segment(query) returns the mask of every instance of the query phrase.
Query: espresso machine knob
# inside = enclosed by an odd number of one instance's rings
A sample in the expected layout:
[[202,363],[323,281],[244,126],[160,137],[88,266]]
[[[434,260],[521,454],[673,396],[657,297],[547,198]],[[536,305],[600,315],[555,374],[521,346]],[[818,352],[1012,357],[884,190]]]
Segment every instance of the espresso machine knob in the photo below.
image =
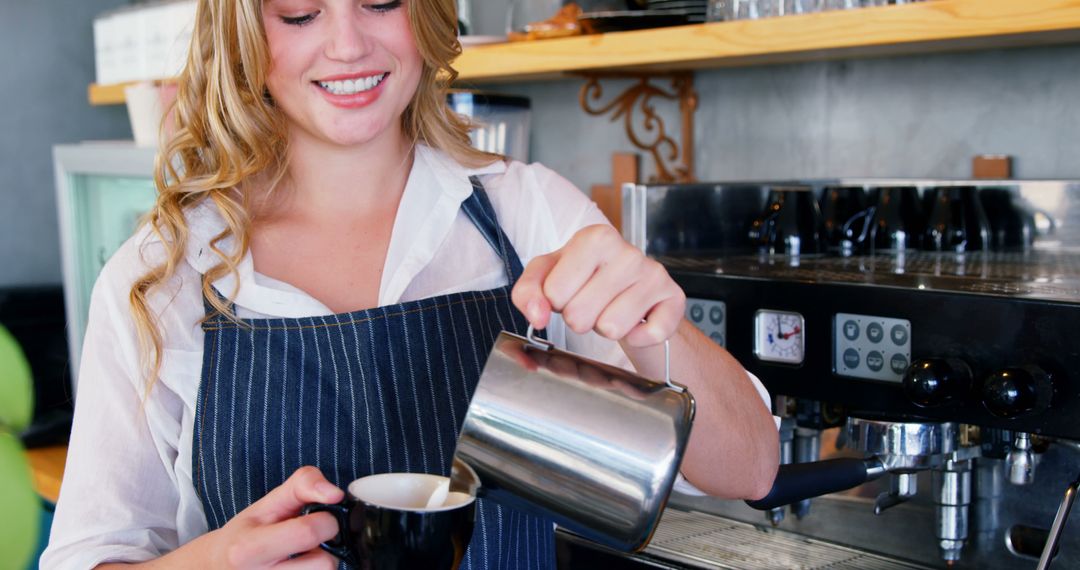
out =
[[923,407],[933,407],[945,405],[962,399],[970,390],[972,383],[972,373],[970,368],[963,360],[952,358],[929,358],[915,360],[906,370],[903,379],[903,389],[908,398],[917,405]]
[[1039,413],[1049,408],[1053,394],[1053,387],[1050,375],[1037,366],[1028,366],[1004,368],[993,373],[985,379],[982,389],[983,404],[990,413],[1001,418],[1014,419]]

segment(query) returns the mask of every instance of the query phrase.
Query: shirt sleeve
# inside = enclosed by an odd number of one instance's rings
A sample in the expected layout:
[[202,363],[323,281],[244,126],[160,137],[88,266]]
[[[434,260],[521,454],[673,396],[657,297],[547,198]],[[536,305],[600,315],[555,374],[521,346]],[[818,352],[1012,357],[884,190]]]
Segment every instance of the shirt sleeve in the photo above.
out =
[[143,381],[138,371],[138,345],[127,302],[128,280],[120,276],[126,268],[118,267],[115,256],[103,271],[93,290],[83,349],[73,425],[65,470],[48,546],[41,559],[41,568],[83,570],[105,562],[139,562],[153,559],[177,547],[176,515],[179,496],[167,458],[175,455],[175,450],[161,450],[151,432],[147,416],[175,406],[165,389],[154,388],[151,398],[144,398]]

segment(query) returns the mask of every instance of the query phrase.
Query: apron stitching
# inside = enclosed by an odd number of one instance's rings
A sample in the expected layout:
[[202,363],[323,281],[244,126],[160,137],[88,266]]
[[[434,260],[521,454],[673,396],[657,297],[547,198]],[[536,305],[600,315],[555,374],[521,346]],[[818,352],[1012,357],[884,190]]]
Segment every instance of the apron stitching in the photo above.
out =
[[[405,358],[404,362],[408,376],[413,380],[408,382],[412,395],[412,401],[418,433],[424,434],[421,413],[419,407],[419,396],[415,379],[415,372],[412,358]],[[409,340],[408,323],[408,319],[401,319],[402,323],[402,340],[404,341],[406,354],[410,355],[414,354]],[[425,441],[426,437],[418,438],[421,455],[421,460],[425,468],[429,464]],[[404,427],[404,417],[403,419],[403,429]]]
[[245,414],[241,445],[243,446],[243,453],[245,468],[243,472],[247,480],[247,485],[244,486],[247,491],[245,503],[252,504],[251,490],[252,482],[252,464],[250,458],[250,453],[251,443],[247,433],[250,428],[250,414],[253,403],[252,398],[254,380],[255,364],[255,344],[254,340],[255,334],[252,330],[251,335],[252,348],[250,352],[249,366],[247,386],[247,395],[245,398],[244,415]]
[[[268,439],[268,422],[262,422],[262,437],[263,447],[262,452],[263,458],[262,487],[268,491],[270,477],[269,456],[265,450],[265,443]],[[263,417],[269,417],[270,370],[271,366],[267,365],[263,385]],[[265,358],[266,363],[271,362],[270,353],[272,335],[267,335]]]
[[[300,442],[304,442],[303,435],[304,419],[304,399],[306,348],[306,344],[303,337],[302,329],[299,333],[299,344],[301,353],[299,378],[298,383],[298,389],[299,399],[297,403],[297,426],[298,431],[296,440]],[[297,445],[297,466],[302,466],[307,464],[304,457],[304,445],[301,443]]]
[[[281,398],[281,429],[280,433],[281,453],[281,481],[286,480],[288,475],[286,464],[285,426],[286,408],[286,398]],[[282,391],[287,390],[289,373],[287,356],[288,354],[288,334],[283,334],[282,367]],[[268,368],[268,378],[269,376],[269,365]]]
[[[355,390],[349,390],[351,396],[349,400],[350,408],[350,420],[351,424],[350,437],[348,444],[351,451],[353,469],[349,470],[349,477],[352,478],[353,471],[358,464],[357,453],[357,448],[359,445],[355,440],[358,431],[357,427],[356,398]],[[345,342],[346,333],[343,330],[339,337],[342,350],[342,356],[345,362],[346,371],[349,379],[353,379],[352,367]],[[334,316],[335,323],[339,322],[338,316]],[[335,375],[337,372],[337,367],[335,363]]]
[[[378,356],[373,353],[370,359],[372,376],[373,378],[372,383],[375,388],[376,394],[379,400],[379,406],[377,409],[382,424],[384,435],[383,439],[385,454],[385,460],[387,465],[393,465],[393,456],[391,446],[392,439],[389,434],[389,424],[387,416],[387,404],[383,392],[383,382],[380,380]],[[369,346],[375,346],[374,326],[366,327],[368,334]]]
[[[366,446],[368,450],[369,465],[374,463],[374,440],[372,436],[371,426],[373,414],[370,409],[370,401],[367,391],[367,384],[368,384],[364,370],[364,363],[361,356],[359,333],[354,323],[350,328],[352,328],[354,344],[356,348],[356,360],[360,376],[365,418],[367,418],[365,425],[368,437]],[[353,389],[354,403],[355,399],[356,391]],[[350,377],[353,377],[351,371],[350,369]],[[343,347],[344,345],[344,334],[343,336]],[[354,418],[356,412],[354,407]]]
[[[330,416],[333,424],[333,431],[331,448],[333,457],[335,484],[340,485],[344,483],[340,470],[341,466],[339,451],[339,445],[341,441],[339,437],[339,423],[341,409],[340,396],[340,380],[338,366],[334,352],[333,339],[327,329],[326,346],[329,352],[330,364],[333,371],[334,382],[333,387],[333,412]],[[319,354],[320,372],[322,368],[323,358],[320,349]],[[320,386],[325,375],[320,373]],[[325,325],[326,317],[320,317]]]
[[[439,418],[439,412],[438,399],[435,393],[435,377],[432,372],[430,355],[426,335],[420,335],[420,339],[422,344],[424,357],[424,362],[426,366],[428,388],[431,397],[432,411],[433,418]],[[440,468],[446,465],[445,456],[443,450],[444,446],[441,433],[436,424],[434,431],[436,436],[436,450],[438,453]],[[419,315],[421,330],[427,330],[423,311]]]
[[[236,489],[234,471],[233,467],[235,463],[233,460],[235,452],[234,442],[235,440],[235,425],[229,425],[228,434],[228,455],[227,464],[229,485],[231,489]],[[229,419],[234,422],[236,417],[236,381],[230,382],[230,392],[231,394],[229,412]],[[230,499],[232,506],[231,516],[224,517],[227,520],[238,514],[239,510],[236,500],[236,492],[230,492]],[[239,359],[234,356],[232,364],[232,379],[237,378],[237,370]],[[233,355],[239,353],[240,334],[234,336],[234,342]],[[219,496],[221,489],[219,485]],[[220,501],[224,504],[223,500]]]
[[[206,325],[221,325],[219,326],[203,326],[204,331],[232,330],[244,328],[255,330],[294,330],[328,328],[336,328],[346,325],[366,323],[393,317],[406,315],[435,308],[444,308],[456,304],[479,303],[485,300],[479,298],[463,299],[463,300],[433,305],[429,307],[420,307],[395,313],[390,313],[334,323],[289,326],[285,325],[277,327],[271,325],[263,326],[251,325],[247,323],[237,325],[219,321],[209,321]],[[509,297],[505,292],[492,297],[496,299]]]
[[[456,431],[460,429],[455,408],[454,401],[455,401],[452,384],[449,379],[449,366],[446,359],[446,350],[439,351],[443,366],[443,373],[439,376],[447,379],[447,386],[450,391],[447,402],[450,414]],[[436,328],[443,346],[446,344],[445,338],[445,334],[442,327],[441,319],[438,312],[435,312]],[[425,354],[429,361],[429,369],[430,367],[430,356],[428,350],[427,340],[425,336],[424,342]],[[444,467],[446,462],[444,457]],[[433,377],[435,375],[429,372]]]

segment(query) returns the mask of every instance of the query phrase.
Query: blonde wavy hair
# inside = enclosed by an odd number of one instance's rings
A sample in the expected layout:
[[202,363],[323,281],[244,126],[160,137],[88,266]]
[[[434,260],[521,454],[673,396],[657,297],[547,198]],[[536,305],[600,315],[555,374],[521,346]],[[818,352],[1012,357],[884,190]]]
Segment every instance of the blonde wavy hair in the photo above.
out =
[[[227,225],[208,245],[220,261],[201,278],[202,293],[217,312],[235,321],[230,305],[237,292],[233,290],[226,301],[214,292],[211,283],[231,272],[234,276],[250,245],[251,209],[255,193],[274,188],[288,170],[286,119],[270,98],[265,84],[272,64],[262,22],[262,0],[199,0],[188,60],[178,79],[177,97],[172,111],[176,130],[156,158],[154,179],[158,194],[155,206],[147,215],[146,222],[165,247],[164,259],[134,283],[128,296],[139,339],[142,370],[147,374],[147,394],[161,367],[163,336],[149,301],[154,291],[172,278],[183,258],[190,233],[185,211],[208,200],[214,203]],[[442,150],[466,166],[481,166],[502,158],[470,147],[469,139],[470,122],[450,110],[446,102],[447,90],[458,74],[450,64],[462,52],[457,37],[457,14],[454,0],[405,0],[409,22],[424,66],[416,93],[401,117],[404,133],[415,143],[420,142]],[[228,252],[221,248],[222,241],[231,238],[235,244]]]

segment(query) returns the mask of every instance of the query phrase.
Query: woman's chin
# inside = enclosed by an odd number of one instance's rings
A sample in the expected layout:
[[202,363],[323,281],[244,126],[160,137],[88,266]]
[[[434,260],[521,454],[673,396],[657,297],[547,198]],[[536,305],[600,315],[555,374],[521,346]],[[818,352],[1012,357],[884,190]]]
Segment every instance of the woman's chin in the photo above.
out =
[[320,134],[319,138],[332,145],[342,147],[362,147],[380,139],[388,134],[386,129],[355,128],[351,129],[343,129],[339,126],[332,130],[325,130]]

